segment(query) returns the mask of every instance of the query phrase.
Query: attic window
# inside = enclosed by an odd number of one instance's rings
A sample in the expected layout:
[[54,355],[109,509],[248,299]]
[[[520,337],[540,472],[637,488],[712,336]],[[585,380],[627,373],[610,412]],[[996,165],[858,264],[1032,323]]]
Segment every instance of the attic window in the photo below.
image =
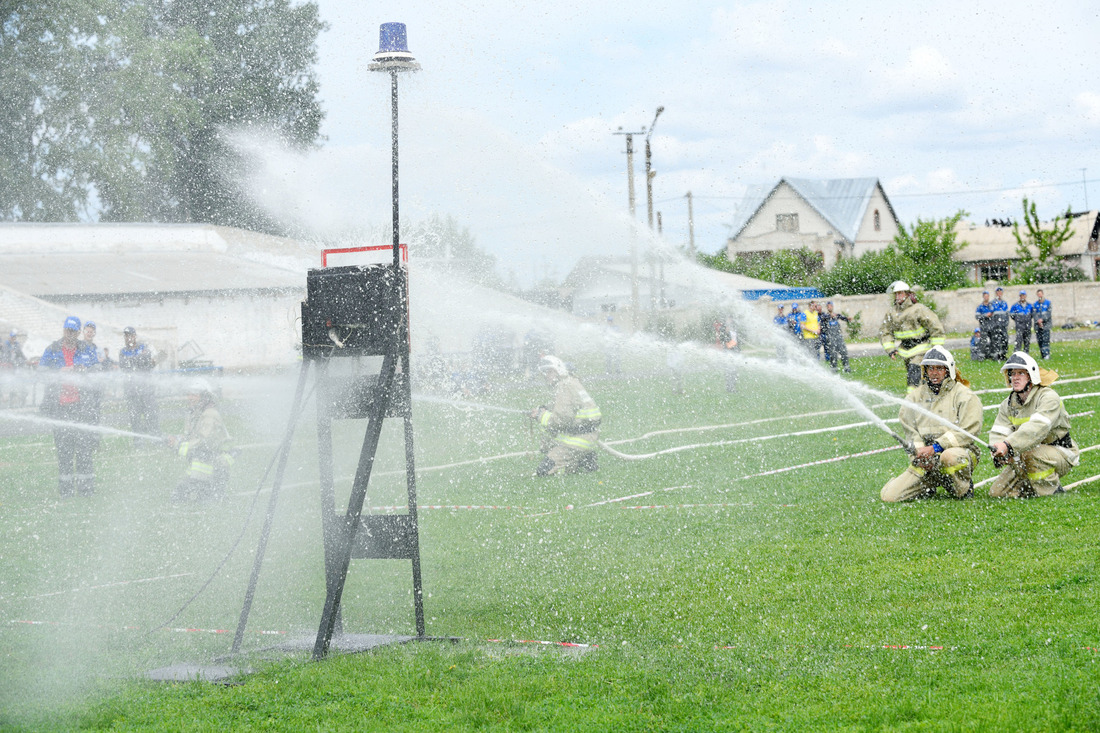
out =
[[787,214],[776,214],[776,230],[779,232],[798,233],[799,231],[798,213],[789,213]]
[[874,231],[881,231],[881,219],[879,210],[875,209],[874,212]]

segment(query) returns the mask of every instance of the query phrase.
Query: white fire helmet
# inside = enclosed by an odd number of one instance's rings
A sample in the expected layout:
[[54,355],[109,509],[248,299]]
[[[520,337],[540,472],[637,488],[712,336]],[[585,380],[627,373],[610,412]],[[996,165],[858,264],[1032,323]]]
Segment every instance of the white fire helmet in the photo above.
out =
[[949,377],[953,380],[956,378],[956,368],[954,358],[949,351],[941,346],[934,346],[926,352],[920,364],[923,367],[934,365],[947,367]]
[[212,386],[205,378],[194,378],[187,383],[186,394],[205,395],[213,395],[214,391]]
[[911,291],[911,287],[905,281],[897,280],[892,283],[889,287],[888,292],[893,293],[903,292],[907,292]]
[[1001,371],[1006,373],[1006,383],[1008,380],[1008,374],[1009,370],[1026,370],[1029,374],[1031,385],[1040,385],[1040,379],[1039,366],[1035,359],[1025,352],[1017,351],[1010,355],[1006,363],[1002,366]]
[[558,357],[551,355],[546,355],[541,358],[538,368],[541,373],[545,374],[551,371],[560,377],[564,377],[568,375],[568,369],[563,361]]

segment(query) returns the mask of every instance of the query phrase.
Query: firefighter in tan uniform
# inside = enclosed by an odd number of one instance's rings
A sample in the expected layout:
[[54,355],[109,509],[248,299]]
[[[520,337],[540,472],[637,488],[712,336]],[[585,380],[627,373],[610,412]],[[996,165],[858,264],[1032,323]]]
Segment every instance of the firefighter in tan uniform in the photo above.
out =
[[1052,495],[1063,491],[1060,478],[1079,463],[1079,448],[1070,435],[1070,424],[1067,412],[1060,397],[1050,386],[1059,376],[1056,372],[1040,368],[1035,360],[1024,352],[1017,351],[1010,356],[1002,368],[1011,391],[1007,399],[1000,405],[996,419],[990,431],[990,448],[995,465],[1003,468],[989,489],[992,497],[1024,497]]
[[[906,438],[912,445],[910,464],[904,472],[887,483],[881,490],[881,499],[886,502],[896,502],[933,496],[941,486],[955,498],[968,498],[973,494],[972,472],[979,459],[979,453],[972,437],[927,415],[903,406],[899,416]],[[944,346],[934,346],[927,351],[919,364],[924,378],[919,388],[909,393],[906,399],[955,425],[972,435],[981,430],[983,417],[981,400],[969,388],[969,383],[957,373],[954,358]]]
[[229,435],[218,409],[212,387],[206,380],[197,379],[188,386],[187,394],[190,410],[182,436],[169,438],[169,443],[176,448],[179,456],[187,461],[187,473],[174,490],[171,498],[173,502],[189,500],[204,501],[219,498],[224,494],[228,484],[229,469],[233,461],[232,453],[227,449]]
[[921,358],[932,346],[942,346],[945,342],[945,332],[939,317],[926,306],[917,302],[916,297],[907,283],[899,280],[891,284],[890,289],[894,297],[894,306],[887,313],[880,328],[880,342],[891,359],[901,356],[906,363],[907,373],[907,387],[909,391],[917,390],[921,381]]
[[545,455],[535,474],[541,476],[598,470],[596,453],[601,413],[599,408],[577,378],[569,374],[568,368],[559,358],[549,355],[541,358],[538,368],[555,391],[553,407],[540,406],[531,411],[530,416],[544,431],[541,450]]

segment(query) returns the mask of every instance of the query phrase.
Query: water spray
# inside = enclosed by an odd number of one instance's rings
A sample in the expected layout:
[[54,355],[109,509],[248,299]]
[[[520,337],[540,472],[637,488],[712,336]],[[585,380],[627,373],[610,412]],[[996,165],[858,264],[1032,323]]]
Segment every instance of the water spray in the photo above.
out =
[[56,428],[60,428],[142,439],[155,442],[166,443],[170,440],[163,436],[145,434],[81,422],[67,421],[37,416],[15,414],[5,411],[0,413],[0,419],[19,422],[26,422]]

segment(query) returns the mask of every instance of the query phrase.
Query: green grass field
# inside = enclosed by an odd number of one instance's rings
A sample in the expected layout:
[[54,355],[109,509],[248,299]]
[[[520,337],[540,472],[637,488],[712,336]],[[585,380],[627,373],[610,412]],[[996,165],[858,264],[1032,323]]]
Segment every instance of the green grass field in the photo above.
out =
[[[422,510],[420,526],[427,633],[461,640],[418,642],[320,661],[259,651],[290,637],[315,636],[325,595],[312,413],[300,424],[245,643],[250,673],[231,684],[143,682],[145,671],[176,662],[210,663],[229,653],[237,622],[268,497],[262,494],[238,548],[215,574],[246,523],[257,485],[284,428],[293,381],[264,380],[264,398],[228,402],[236,442],[244,445],[228,499],[211,507],[171,506],[167,495],[180,470],[170,454],[108,437],[98,454],[99,490],[94,498],[58,502],[52,442],[47,434],[0,440],[0,729],[221,730],[438,730],[460,728],[515,730],[1100,730],[1100,611],[1096,608],[1100,481],[1042,500],[944,499],[888,507],[878,500],[880,486],[905,467],[903,453],[892,450],[747,479],[754,474],[891,446],[891,439],[873,426],[699,448],[638,462],[603,456],[597,474],[534,480],[532,458],[512,458],[436,471],[431,466],[535,448],[524,416],[419,402],[415,406],[420,505],[500,507]],[[634,455],[684,445],[791,433],[858,422],[854,413],[790,418],[844,407],[838,400],[772,370],[742,370],[738,392],[726,394],[721,373],[689,373],[684,394],[674,394],[663,375],[614,382],[595,375],[585,383],[604,410],[604,440],[632,439],[650,431],[760,421],[723,429],[665,434],[615,447]],[[414,634],[408,562],[354,561],[343,600],[346,631]],[[398,422],[388,426],[368,504],[379,507],[405,503]],[[1098,376],[1100,343],[1058,343],[1051,365],[1067,379]],[[853,379],[901,395],[904,368],[883,358],[855,359]],[[1100,444],[1096,396],[1066,401],[1080,447]],[[532,384],[478,399],[499,406],[524,409],[548,399],[546,390]],[[363,425],[339,425],[337,476],[351,475]],[[998,364],[959,364],[976,389],[1003,387]],[[1100,451],[1090,451],[1065,483],[1100,474]],[[1099,379],[1058,386],[1062,396],[1098,391]],[[177,618],[168,620],[214,574],[209,586]],[[981,395],[986,406],[1003,400],[1004,392]],[[974,480],[994,475],[986,458]],[[178,407],[164,419],[169,428],[181,421]]]

